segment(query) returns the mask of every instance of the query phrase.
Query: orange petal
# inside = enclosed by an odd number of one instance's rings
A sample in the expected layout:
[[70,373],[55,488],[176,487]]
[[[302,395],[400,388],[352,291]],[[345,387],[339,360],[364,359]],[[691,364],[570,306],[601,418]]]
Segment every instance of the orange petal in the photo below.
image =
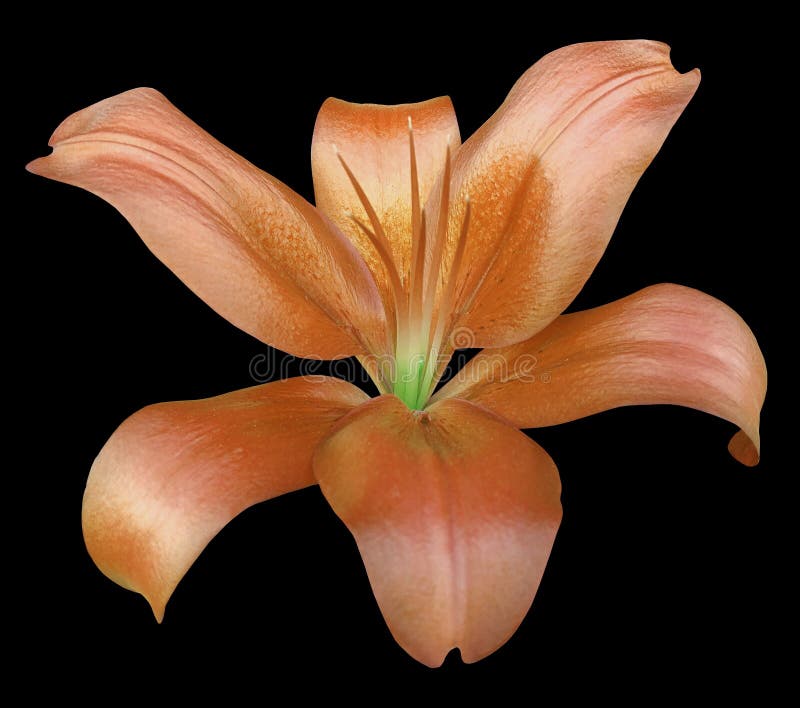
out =
[[312,166],[317,207],[327,215],[351,238],[385,288],[389,289],[380,260],[368,239],[354,223],[349,213],[368,223],[368,218],[354,189],[337,156],[337,150],[361,185],[383,226],[392,249],[392,255],[401,275],[409,272],[412,250],[412,201],[408,119],[412,120],[419,184],[420,204],[424,203],[437,177],[443,169],[448,142],[454,151],[460,143],[458,124],[449,97],[442,97],[418,103],[394,105],[358,104],[330,98],[321,107],[315,127],[312,145]]
[[559,424],[619,406],[641,404],[674,404],[687,406],[722,417],[742,428],[728,447],[734,458],[747,465],[756,465],[759,458],[759,417],[766,390],[767,377],[764,360],[755,337],[742,319],[724,303],[696,290],[672,284],[656,285],[604,306],[560,317],[532,339],[510,347],[482,351],[434,397],[434,401],[457,396],[492,410],[522,429]]
[[312,464],[323,493],[357,540],[376,599],[395,639],[410,655],[432,668],[441,664],[450,649],[459,646],[464,662],[475,662],[496,650],[512,635],[529,609],[543,573],[561,518],[559,474],[552,460],[538,445],[494,416],[464,401],[447,400],[422,413],[411,411],[394,396],[381,396],[348,415],[318,448]]
[[269,344],[296,355],[329,358],[385,351],[383,314],[379,294],[365,264],[347,239],[299,195],[220,144],[186,117],[155,90],[144,88],[122,93],[73,114],[60,125],[51,138],[52,154],[28,164],[29,171],[89,190],[112,204],[126,217],[152,251],[210,306],[238,327]]
[[699,71],[679,75],[670,64],[668,46],[650,41],[616,41],[572,45],[548,54],[522,76],[496,113],[463,145],[454,158],[449,248],[452,255],[463,215],[465,196],[471,197],[471,220],[467,244],[459,277],[457,311],[464,313],[456,324],[473,332],[475,346],[503,346],[530,338],[566,309],[588,278],[605,249],[629,195],[699,85]]
[[114,581],[145,596],[159,622],[172,591],[206,545],[234,516],[253,504],[315,483],[311,466],[312,451],[317,443],[344,414],[367,399],[363,392],[342,380],[328,378],[315,381],[297,378],[262,385],[203,400],[166,403],[148,406],[127,419],[109,439],[92,466],[83,501],[83,531],[88,551],[102,572]]

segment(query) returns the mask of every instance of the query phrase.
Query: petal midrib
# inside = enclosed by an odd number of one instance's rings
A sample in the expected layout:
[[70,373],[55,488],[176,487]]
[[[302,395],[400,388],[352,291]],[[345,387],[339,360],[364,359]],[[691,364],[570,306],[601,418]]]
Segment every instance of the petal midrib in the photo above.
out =
[[442,515],[446,520],[444,530],[444,542],[451,571],[448,575],[450,582],[449,592],[450,620],[451,624],[450,635],[453,646],[458,646],[463,636],[463,631],[466,621],[467,571],[463,548],[463,539],[456,520],[458,502],[454,486],[450,478],[451,472],[443,459],[439,458],[439,489],[441,496],[441,507]]
[[543,131],[530,142],[527,148],[528,153],[541,157],[550,148],[569,126],[573,123],[592,106],[627,85],[637,81],[664,73],[669,75],[673,70],[670,63],[664,61],[639,69],[622,71],[579,94],[559,111],[551,120],[547,129]]
[[62,146],[86,143],[111,143],[126,147],[145,151],[157,157],[174,164],[186,171],[212,191],[229,207],[235,211],[235,207],[227,197],[212,182],[219,181],[214,173],[203,165],[171,147],[167,143],[137,136],[129,132],[105,130],[106,131],[93,131],[57,141],[53,144],[54,149]]
[[576,99],[557,117],[562,118],[575,104],[580,103],[580,107],[559,125],[557,120],[553,122],[555,134],[548,138],[540,152],[535,154],[541,159],[564,132],[592,107],[616,92],[632,83],[661,74],[672,74],[672,66],[668,64],[654,71],[649,68],[624,72],[603,82],[592,90],[584,93]]

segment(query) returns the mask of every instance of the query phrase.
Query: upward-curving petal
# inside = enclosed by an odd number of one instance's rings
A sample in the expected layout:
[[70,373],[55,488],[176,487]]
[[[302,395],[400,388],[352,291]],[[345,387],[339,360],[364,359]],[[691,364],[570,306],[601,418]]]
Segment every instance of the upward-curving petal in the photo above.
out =
[[373,247],[348,214],[352,214],[369,224],[369,219],[338,157],[337,152],[352,171],[363,189],[384,229],[401,278],[410,271],[412,252],[412,204],[409,118],[413,128],[418,178],[420,203],[424,204],[435,181],[444,166],[447,147],[454,151],[460,144],[459,129],[451,101],[446,96],[418,103],[393,105],[358,104],[330,98],[321,107],[315,127],[312,145],[312,166],[317,206],[352,239],[377,276],[388,290],[383,267]]
[[109,439],[92,466],[84,496],[83,527],[87,550],[103,573],[119,584],[145,596],[159,622],[174,588],[209,541],[235,516],[253,504],[315,483],[311,463],[313,449],[337,420],[368,398],[359,389],[341,380],[321,377],[315,381],[297,377],[202,400],[164,403],[146,407],[126,420]]
[[744,321],[724,303],[695,289],[669,284],[649,287],[625,298],[591,310],[564,315],[530,340],[505,348],[483,351],[470,361],[433,399],[462,398],[488,408],[522,429],[559,424],[619,406],[642,404],[678,404],[720,416],[741,428],[728,445],[732,455],[745,465],[755,465],[759,458],[759,419],[767,384],[766,366],[756,339]]
[[539,585],[561,519],[560,482],[555,464],[542,448],[498,418],[466,401],[446,400],[423,412],[411,411],[395,396],[380,396],[347,416],[318,448],[313,460],[314,472],[329,503],[355,536],[378,604],[396,641],[413,657],[431,667],[439,666],[451,648],[458,647],[465,662],[477,661],[500,647],[514,632],[526,614]]
[[51,136],[52,154],[27,165],[31,172],[87,189],[109,202],[125,216],[153,252],[202,299],[232,323],[265,342],[298,356],[329,358],[386,351],[385,324],[379,294],[366,265],[344,235],[298,194],[223,146],[186,117],[155,90],[141,87],[107,99],[69,116]]
[[668,46],[651,41],[614,41],[571,45],[546,55],[520,78],[496,113],[461,147],[454,159],[449,240],[450,258],[455,248],[467,195],[471,202],[471,221],[458,281],[455,325],[472,331],[475,347],[505,346],[531,337],[566,309],[591,273],[605,249],[629,195],[699,85],[699,71],[680,74],[671,66]]

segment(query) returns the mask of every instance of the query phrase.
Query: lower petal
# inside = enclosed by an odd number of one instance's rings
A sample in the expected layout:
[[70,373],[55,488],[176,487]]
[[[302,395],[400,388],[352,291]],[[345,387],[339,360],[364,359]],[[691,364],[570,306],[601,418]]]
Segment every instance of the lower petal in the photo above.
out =
[[729,443],[730,454],[745,465],[756,465],[759,458],[759,418],[766,391],[766,367],[756,339],[744,321],[724,303],[697,290],[672,284],[655,285],[604,306],[562,316],[534,337],[516,345],[481,352],[433,398],[462,397],[499,414],[521,429],[562,423],[616,407],[639,404],[674,404],[687,406],[722,417],[742,428]]
[[160,622],[166,605],[177,584],[206,545],[234,516],[253,504],[315,483],[311,465],[312,450],[338,419],[367,399],[359,389],[339,379],[312,380],[297,378],[262,385],[203,400],[164,403],[146,407],[128,418],[109,439],[92,466],[83,501],[83,531],[88,551],[102,572],[114,581],[145,596]]
[[314,471],[325,497],[356,538],[378,604],[396,641],[414,658],[431,667],[440,665],[451,648],[458,647],[465,662],[474,662],[493,652],[509,639],[529,609],[541,579],[561,519],[560,482],[555,464],[543,449],[493,415],[465,401],[447,400],[423,412],[411,411],[394,396],[381,396],[348,415],[314,454]]

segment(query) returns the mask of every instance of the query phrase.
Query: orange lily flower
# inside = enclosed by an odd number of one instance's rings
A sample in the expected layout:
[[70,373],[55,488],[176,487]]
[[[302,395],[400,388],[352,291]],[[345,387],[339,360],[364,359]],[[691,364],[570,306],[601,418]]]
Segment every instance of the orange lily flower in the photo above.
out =
[[[105,100],[68,117],[51,137],[52,154],[29,164],[30,171],[92,191],[123,213],[155,255],[220,315],[262,341],[296,356],[331,359],[358,356],[381,394],[372,399],[347,381],[321,376],[281,380],[207,399],[150,405],[124,421],[104,446],[91,469],[84,498],[83,526],[87,549],[100,569],[116,583],[145,595],[160,622],[170,595],[201,551],[229,520],[254,503],[316,483],[358,543],[379,606],[395,639],[414,659],[437,667],[454,646],[468,663],[489,655],[513,634],[534,600],[561,518],[559,476],[551,457],[519,429],[553,425],[623,405],[670,403],[707,411],[739,426],[728,448],[737,461],[754,466],[759,457],[759,416],[766,389],[766,368],[757,342],[746,324],[725,304],[696,290],[672,284],[655,285],[599,308],[563,315],[599,261],[632,190],[698,86],[699,71],[678,74],[670,64],[667,46],[647,40],[574,44],[545,56],[522,76],[498,111],[463,145],[449,98],[395,106],[326,101],[318,116],[311,148],[316,207],[217,142],[152,89],[136,89]],[[435,389],[454,350],[464,344],[485,349],[442,387]]]

